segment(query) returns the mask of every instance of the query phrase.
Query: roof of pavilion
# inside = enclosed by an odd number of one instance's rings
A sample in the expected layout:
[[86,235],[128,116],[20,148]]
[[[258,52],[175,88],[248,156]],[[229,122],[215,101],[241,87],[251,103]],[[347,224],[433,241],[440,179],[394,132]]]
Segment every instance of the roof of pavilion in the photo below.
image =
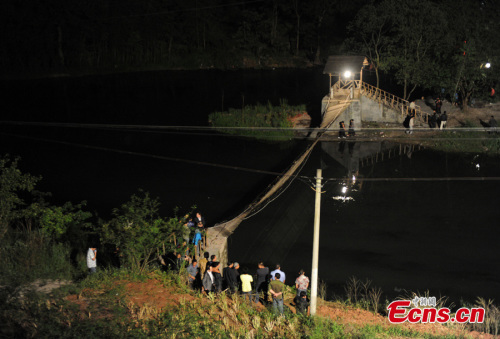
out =
[[353,56],[337,55],[329,56],[323,72],[323,74],[336,75],[342,74],[347,70],[351,71],[351,73],[356,74],[360,73],[366,58],[363,56]]

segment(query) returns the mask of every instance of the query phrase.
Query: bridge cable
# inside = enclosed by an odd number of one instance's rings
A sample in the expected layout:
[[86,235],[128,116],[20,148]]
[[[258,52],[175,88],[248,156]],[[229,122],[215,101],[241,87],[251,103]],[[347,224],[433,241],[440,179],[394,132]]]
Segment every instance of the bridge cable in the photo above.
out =
[[[130,151],[90,145],[35,137],[5,133],[0,132],[1,135],[20,138],[59,144],[103,151],[113,152],[121,154],[152,158],[156,159],[194,164],[242,171],[260,174],[276,176],[282,176],[286,174],[278,172],[248,168],[244,167],[220,164],[179,158],[170,157],[159,155]],[[500,177],[472,177],[469,176],[465,177],[403,177],[399,178],[395,177],[384,177],[374,178],[358,177],[357,180],[367,182],[439,182],[462,181],[500,181]],[[352,180],[348,177],[324,177],[325,183],[330,182],[344,182]],[[304,175],[287,175],[311,182],[316,177]],[[301,170],[307,161],[307,157],[301,166]]]

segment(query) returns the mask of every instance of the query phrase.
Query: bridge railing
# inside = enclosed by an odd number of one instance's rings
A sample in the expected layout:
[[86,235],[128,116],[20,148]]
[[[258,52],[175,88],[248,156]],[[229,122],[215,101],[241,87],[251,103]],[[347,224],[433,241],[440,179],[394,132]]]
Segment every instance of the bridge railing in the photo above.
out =
[[[344,89],[348,89],[354,92],[359,89],[359,93],[364,95],[380,103],[401,113],[402,116],[407,116],[410,112],[410,102],[374,86],[368,84],[359,80],[339,80],[332,86],[331,91],[330,98],[332,98],[334,93]],[[428,114],[422,111],[421,107],[419,105],[415,105],[415,116],[422,122],[428,122]]]
[[[396,96],[381,89],[363,82],[362,82],[360,86],[361,92],[364,95],[376,101],[401,113],[402,116],[405,116],[409,114],[411,110],[409,101]],[[415,105],[415,114],[416,118],[423,122],[427,122],[428,114],[422,111],[421,107],[419,105]]]
[[[338,87],[334,90],[334,86],[338,84],[337,82],[331,89],[331,94],[328,98],[326,105],[323,111],[322,112],[322,116],[323,120],[325,119],[325,116],[329,111],[333,100],[335,103],[335,105],[340,105],[344,106],[339,109],[338,114],[339,114],[350,104],[351,100],[351,93],[348,94],[340,97],[337,94],[337,97],[334,101],[333,95],[332,95],[334,92],[338,94],[342,90],[351,88],[349,87]],[[328,128],[332,125],[333,121],[334,120],[330,120],[327,125],[326,128]],[[323,126],[325,121],[322,122],[321,128],[326,126]]]
[[358,80],[343,80],[341,79],[334,84],[331,89],[331,97],[333,96],[332,94],[340,90],[347,89],[359,89],[360,87],[360,81]]

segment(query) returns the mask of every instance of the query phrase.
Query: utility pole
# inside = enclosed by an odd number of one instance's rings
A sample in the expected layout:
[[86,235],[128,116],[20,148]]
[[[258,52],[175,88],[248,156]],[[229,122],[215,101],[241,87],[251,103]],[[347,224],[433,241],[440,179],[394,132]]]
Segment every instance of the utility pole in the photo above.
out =
[[316,180],[316,189],[315,208],[314,225],[313,248],[312,270],[311,279],[311,295],[310,314],[315,316],[316,312],[317,300],[318,278],[319,244],[320,219],[321,201],[322,175],[322,169],[317,169]]

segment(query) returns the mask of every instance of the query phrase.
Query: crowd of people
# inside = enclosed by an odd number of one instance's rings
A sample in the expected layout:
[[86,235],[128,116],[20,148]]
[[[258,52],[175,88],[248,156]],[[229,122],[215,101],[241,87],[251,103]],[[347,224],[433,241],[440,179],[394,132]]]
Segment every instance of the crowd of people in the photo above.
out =
[[[274,311],[283,314],[284,310],[284,298],[286,275],[278,263],[272,272],[265,266],[263,262],[258,263],[255,273],[252,275],[247,267],[241,268],[239,262],[229,262],[228,265],[221,270],[220,263],[216,255],[210,255],[206,251],[200,260],[192,259],[189,263],[185,262],[181,263],[179,269],[185,264],[187,264],[186,271],[189,287],[194,290],[199,290],[207,294],[211,293],[218,294],[224,292],[232,294],[238,294],[242,296],[244,300],[250,303],[262,303],[265,305],[272,303]],[[309,279],[305,274],[304,270],[300,270],[298,276],[295,280],[295,287],[297,291],[294,301],[297,313],[308,315],[309,300],[307,297],[307,292],[309,285]]]
[[[439,96],[435,100],[434,105],[433,114],[427,116],[427,121],[430,128],[438,128],[442,131],[446,126],[448,118],[446,111],[441,112],[441,110],[443,103]],[[405,134],[412,134],[415,120],[416,112],[416,106],[414,101],[412,101],[409,106],[408,113],[403,123],[403,124],[406,129]]]
[[[256,272],[252,275],[247,267],[241,268],[239,262],[230,262],[221,271],[221,266],[216,255],[210,255],[206,251],[198,261],[191,245],[197,246],[202,239],[202,234],[205,230],[205,220],[199,212],[193,217],[186,215],[182,235],[184,241],[179,244],[171,260],[164,260],[163,265],[182,271],[185,267],[189,287],[194,290],[200,290],[204,293],[218,294],[223,292],[240,295],[250,303],[261,303],[265,305],[272,303],[274,311],[283,314],[284,310],[284,298],[286,275],[278,263],[272,272],[263,262],[258,263]],[[294,301],[297,313],[308,315],[309,300],[307,294],[309,283],[309,278],[305,276],[305,271],[301,269],[295,281],[295,287],[297,291]],[[87,266],[90,274],[95,274],[97,265],[97,247],[90,247],[87,252]]]
[[194,256],[196,251],[195,248],[197,248],[198,253],[201,252],[201,244],[204,240],[205,230],[206,232],[206,226],[205,219],[200,212],[195,212],[197,213],[193,217],[188,214],[182,220],[182,234],[183,242],[178,242],[176,252],[175,266],[179,267],[180,263],[184,262],[185,260],[189,260],[189,256]]
[[[183,243],[179,244],[175,260],[175,268],[180,271],[185,268],[189,287],[194,290],[200,290],[204,293],[212,293],[217,294],[223,292],[240,295],[250,303],[261,303],[265,304],[272,303],[273,309],[281,314],[284,312],[284,295],[286,275],[278,263],[272,272],[262,262],[258,263],[255,273],[251,274],[247,267],[241,268],[239,262],[229,262],[227,266],[222,269],[219,261],[216,255],[210,255],[206,251],[198,261],[190,250],[190,244],[197,246],[203,239],[202,235],[206,227],[205,219],[198,211],[194,217],[186,216],[183,226]],[[298,313],[304,314],[308,313],[309,300],[306,295],[309,285],[309,280],[305,275],[304,269],[300,271],[295,283],[297,293],[294,299],[294,303]],[[349,136],[354,136],[354,121],[350,120]]]

